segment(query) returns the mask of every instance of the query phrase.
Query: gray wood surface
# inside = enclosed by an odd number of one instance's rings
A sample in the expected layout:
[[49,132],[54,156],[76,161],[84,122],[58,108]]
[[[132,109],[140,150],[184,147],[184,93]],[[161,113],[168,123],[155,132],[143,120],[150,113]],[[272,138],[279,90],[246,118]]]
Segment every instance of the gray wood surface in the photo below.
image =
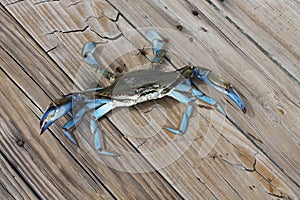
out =
[[[299,2],[287,0],[278,1],[206,0],[179,0],[126,1],[114,0],[64,0],[58,1],[28,0],[24,1],[10,0],[1,0],[0,15],[0,97],[0,199],[295,199],[299,198],[300,108],[300,77]],[[80,52],[87,41],[95,41],[99,45],[97,57],[102,66],[114,71],[124,72],[136,69],[155,67],[161,70],[170,71],[188,64],[199,65],[213,70],[225,77],[240,91],[249,110],[244,114],[204,85],[197,84],[202,90],[220,101],[226,110],[228,119],[215,111],[199,107],[194,112],[185,136],[175,136],[161,128],[165,126],[178,127],[185,107],[171,98],[166,98],[140,104],[133,107],[114,110],[99,121],[107,149],[115,150],[120,156],[113,158],[101,155],[94,150],[88,115],[74,132],[78,146],[69,141],[60,128],[71,118],[63,117],[40,137],[39,132],[39,120],[44,110],[51,101],[71,92],[83,90],[99,78],[92,68],[84,62]],[[144,32],[150,28],[164,36],[167,60],[161,66],[151,66],[149,60],[152,56],[151,45],[146,39]],[[100,84],[106,86],[110,84],[104,77],[100,77]],[[141,48],[147,52],[147,58],[140,53]]]

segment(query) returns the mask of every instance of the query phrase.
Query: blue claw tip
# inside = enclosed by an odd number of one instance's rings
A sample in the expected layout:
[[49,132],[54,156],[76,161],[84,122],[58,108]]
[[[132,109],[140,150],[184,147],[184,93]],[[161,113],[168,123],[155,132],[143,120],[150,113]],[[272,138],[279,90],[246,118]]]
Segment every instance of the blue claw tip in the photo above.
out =
[[40,134],[41,134],[57,120],[64,115],[70,112],[71,109],[75,106],[77,102],[81,100],[81,96],[78,94],[70,94],[56,100],[51,103],[50,104],[45,112],[42,116],[40,122],[40,130],[41,128]]
[[76,145],[77,145],[77,142],[75,140],[68,131],[64,131],[64,133],[68,138],[68,139]]
[[55,120],[53,118],[49,118],[49,116],[54,116],[56,111],[56,110],[55,106],[51,106],[51,108],[50,106],[42,116],[40,122],[40,134],[42,134]]
[[173,129],[174,128],[164,127],[165,129],[177,135],[181,135],[183,133],[179,130]]
[[107,151],[103,150],[99,150],[101,151],[99,153],[103,155],[115,157],[118,156],[118,155],[112,152],[105,150]]
[[244,112],[242,113],[246,113],[246,106],[243,100],[242,99],[235,90],[231,87],[228,90],[228,97]]

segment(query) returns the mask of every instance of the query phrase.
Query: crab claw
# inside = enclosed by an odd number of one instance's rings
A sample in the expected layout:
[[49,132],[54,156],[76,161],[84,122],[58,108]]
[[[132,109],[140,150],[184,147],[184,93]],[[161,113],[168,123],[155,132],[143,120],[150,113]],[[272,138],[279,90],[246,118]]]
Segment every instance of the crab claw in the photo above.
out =
[[210,70],[202,67],[194,67],[194,73],[197,77],[199,79],[203,81],[215,89],[227,95],[245,114],[246,112],[246,107],[244,102],[242,99],[233,87],[229,82],[219,75],[214,73]]
[[58,119],[64,115],[71,111],[72,107],[73,109],[79,101],[81,97],[81,95],[79,94],[69,94],[59,99],[57,99],[50,103],[48,107],[42,116],[40,122],[40,135]]
[[82,56],[84,57],[84,61],[89,64],[93,65],[97,70],[98,67],[98,63],[94,56],[94,52],[96,48],[96,44],[93,42],[87,42],[84,46],[82,50]]

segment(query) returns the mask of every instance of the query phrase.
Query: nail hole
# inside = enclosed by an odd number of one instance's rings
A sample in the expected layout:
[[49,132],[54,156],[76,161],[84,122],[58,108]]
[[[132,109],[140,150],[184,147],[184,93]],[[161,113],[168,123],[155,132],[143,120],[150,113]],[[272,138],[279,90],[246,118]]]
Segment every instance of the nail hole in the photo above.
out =
[[182,31],[183,27],[181,25],[177,25],[176,28],[181,31]]
[[205,32],[209,31],[204,27],[201,27],[201,30]]
[[254,185],[251,186],[250,184],[249,188],[252,190],[256,188],[255,187]]
[[195,10],[191,13],[195,16],[198,16],[199,12],[198,14],[198,11]]
[[23,147],[25,142],[22,140],[18,140],[17,143],[18,146]]

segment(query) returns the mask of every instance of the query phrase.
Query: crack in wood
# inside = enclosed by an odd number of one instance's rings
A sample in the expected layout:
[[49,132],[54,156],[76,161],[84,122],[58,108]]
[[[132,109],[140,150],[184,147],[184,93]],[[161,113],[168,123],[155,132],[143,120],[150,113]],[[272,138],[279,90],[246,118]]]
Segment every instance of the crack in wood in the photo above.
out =
[[13,2],[11,2],[3,5],[5,6],[9,6],[22,2],[26,0],[18,0]]
[[285,171],[263,148],[258,145],[250,135],[248,135],[246,131],[231,119],[228,116],[227,118],[232,124],[233,125],[248,139],[250,140],[252,144],[268,158],[281,172],[287,177],[298,187],[300,187],[299,183],[297,183],[297,181],[287,173]]
[[71,8],[69,7],[75,6],[83,2],[81,1],[83,0],[79,0],[79,1],[72,3],[64,7],[69,8]]
[[138,149],[142,146],[147,142],[147,140],[146,138],[143,142],[136,147]]
[[[256,152],[253,156],[254,160],[252,166],[252,168],[248,168],[241,163],[232,163],[229,161],[223,158],[221,158],[219,159],[233,167],[238,169],[242,169],[248,172],[252,173],[256,173],[265,181],[269,184],[269,188],[265,188],[267,187],[262,183],[264,190],[270,195],[281,198],[292,199],[287,195],[283,195],[282,191],[275,185],[271,183],[274,181],[275,178],[272,174],[272,179],[265,177],[265,175],[258,170],[257,169],[256,164],[257,166],[257,161],[256,156],[260,153]],[[279,193],[280,191],[280,195],[270,192],[274,190],[275,188]],[[262,182],[261,179],[260,182]]]
[[41,1],[33,3],[33,5],[37,5],[47,3],[58,2],[61,0],[45,0]]
[[[117,24],[116,25],[118,29],[120,32],[119,34],[113,37],[103,36],[95,30],[89,25],[87,24],[84,28],[80,29],[66,30],[65,31],[59,30],[54,30],[45,34],[46,35],[56,35],[58,41],[59,39],[59,38],[56,34],[56,33],[61,34],[76,33],[80,32],[84,32],[88,29],[93,32],[102,39],[104,39],[112,41],[117,40],[123,36],[124,36],[122,32]],[[115,23],[119,20],[120,13],[118,13],[116,19],[113,19],[109,18],[106,16],[105,15],[100,17],[90,16],[85,20],[85,23],[89,23],[87,22],[92,18],[101,19],[99,18],[105,17],[111,21]],[[51,51],[59,46],[59,44],[49,50],[47,52]]]
[[58,33],[68,34],[69,33],[85,32],[89,27],[89,25],[87,25],[82,29],[78,29],[63,31],[59,30],[55,30],[51,32],[44,34],[46,35],[50,35]]

